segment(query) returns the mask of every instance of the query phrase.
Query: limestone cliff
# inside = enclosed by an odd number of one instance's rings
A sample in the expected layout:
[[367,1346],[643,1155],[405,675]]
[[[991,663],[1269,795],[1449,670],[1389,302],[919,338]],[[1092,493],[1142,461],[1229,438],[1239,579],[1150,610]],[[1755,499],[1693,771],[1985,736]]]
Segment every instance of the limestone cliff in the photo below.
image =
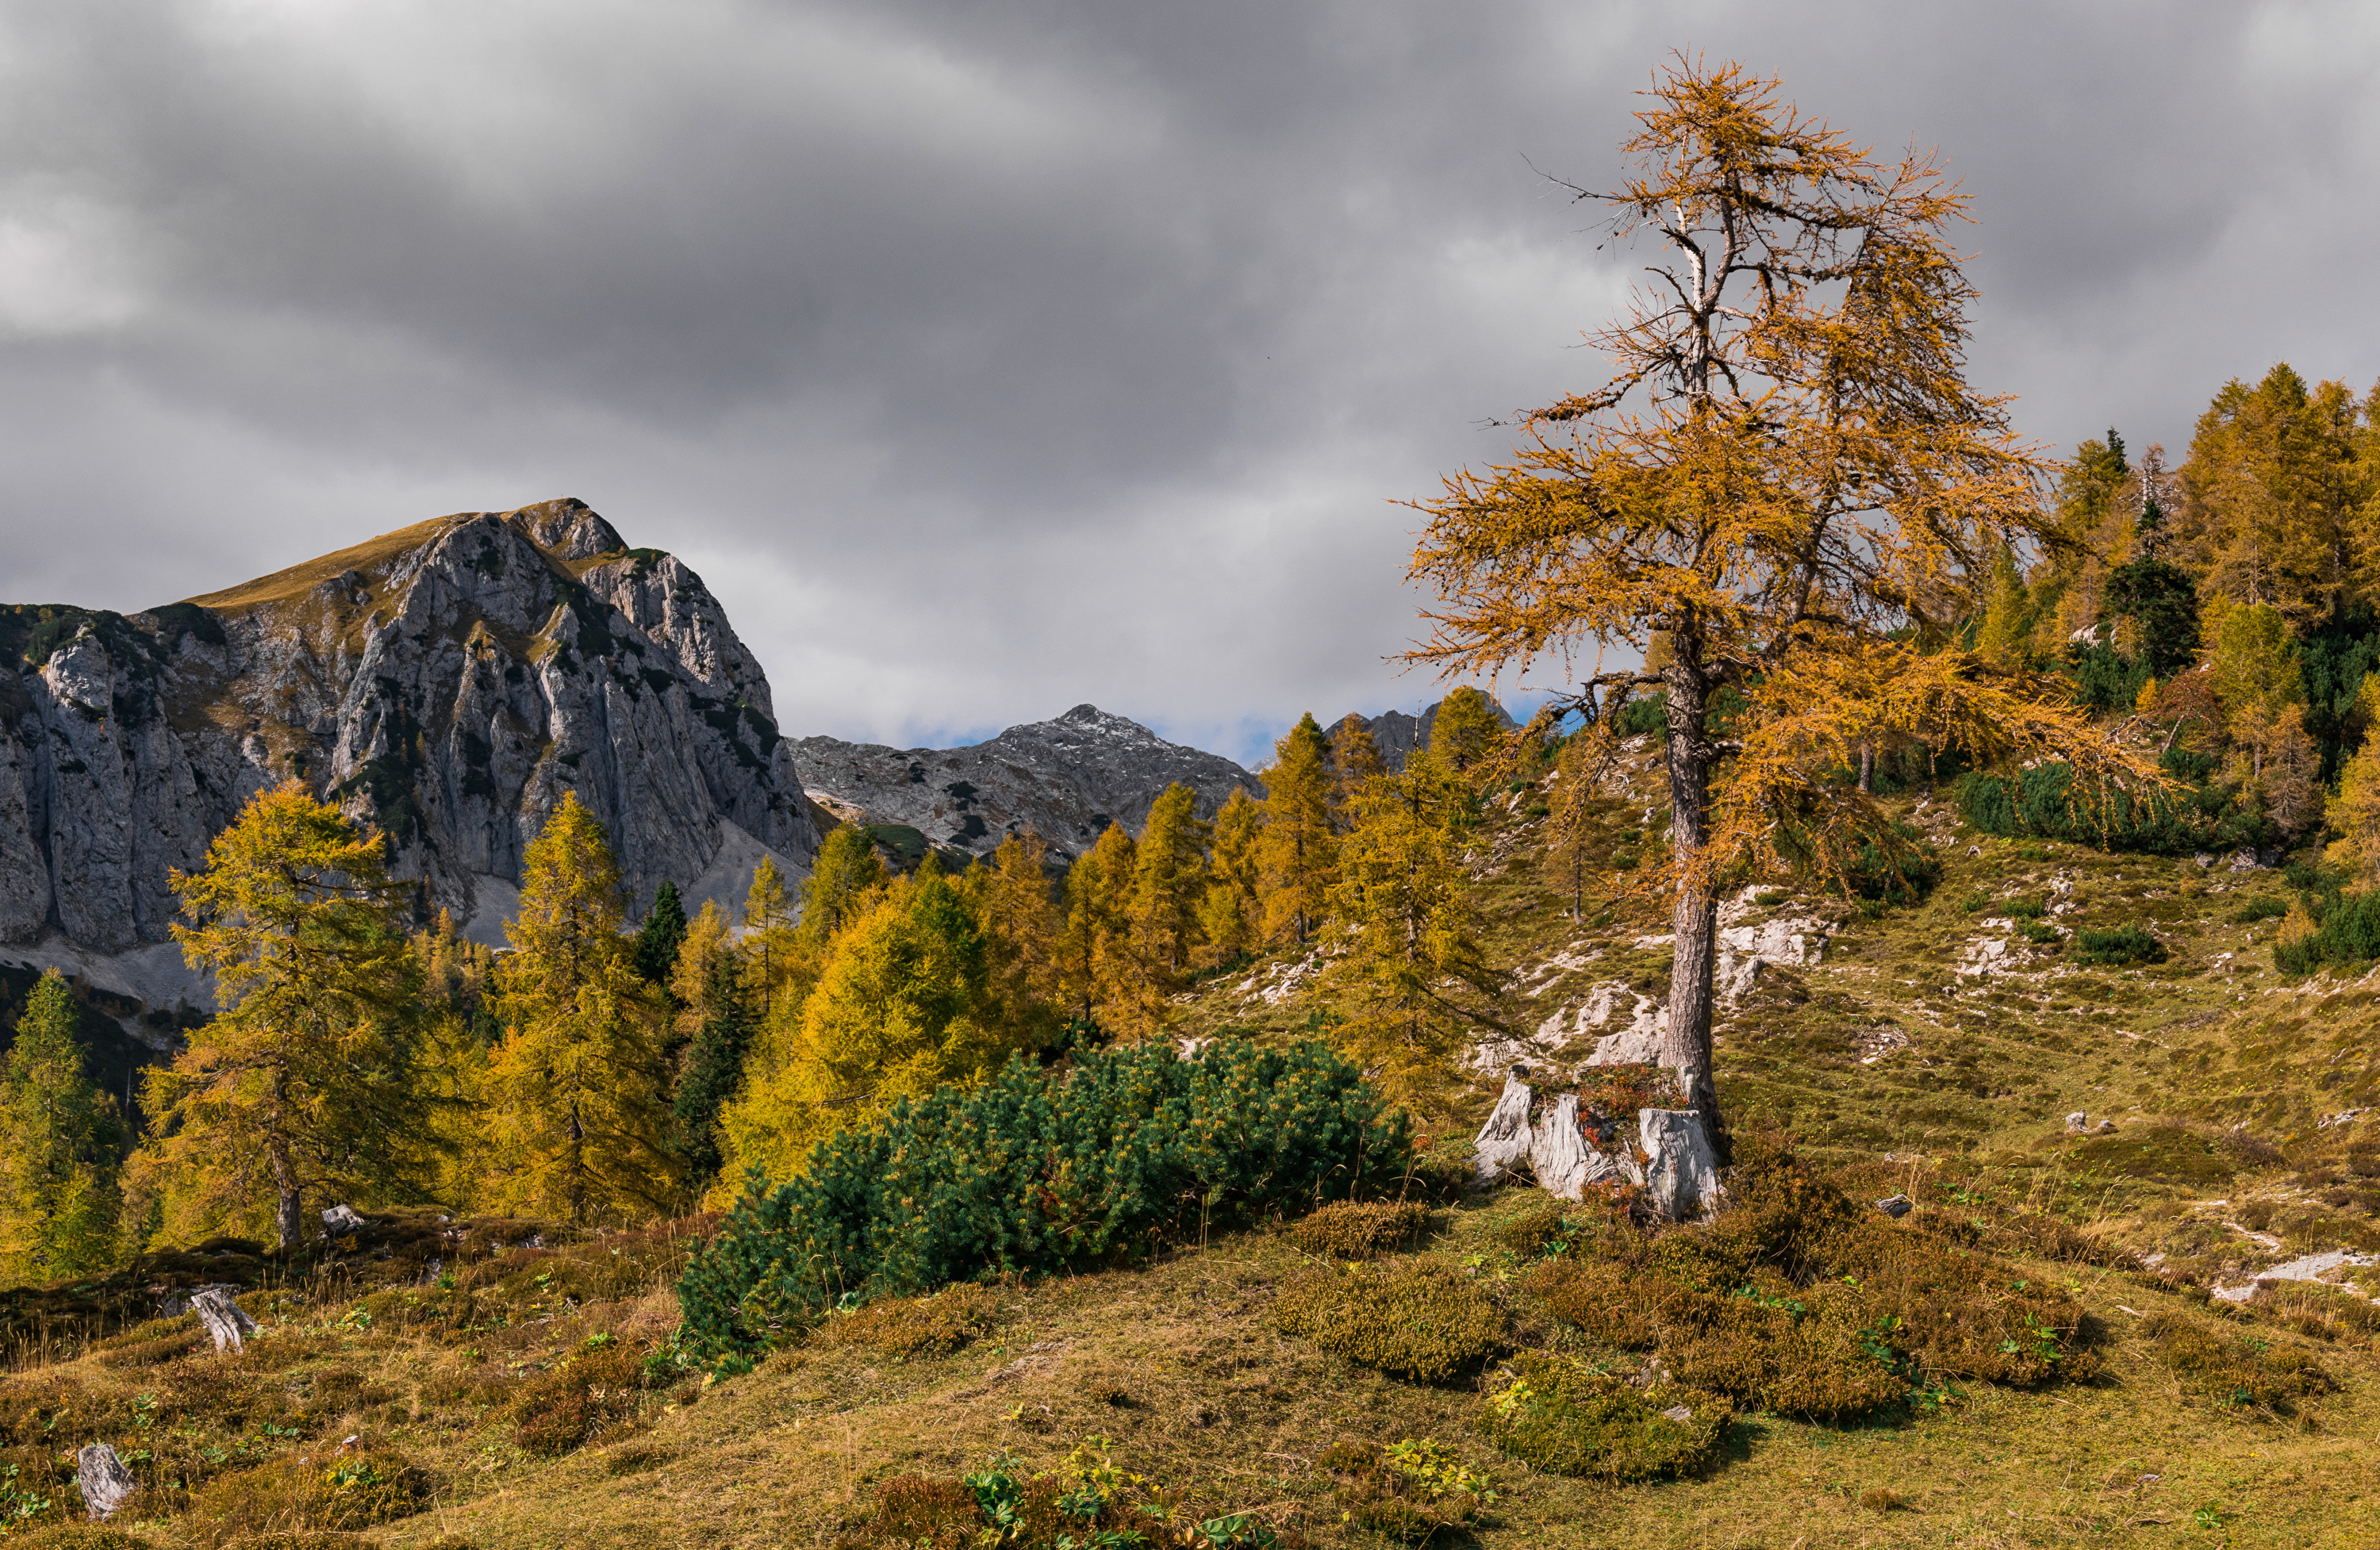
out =
[[765,849],[797,872],[814,854],[819,836],[760,670],[698,576],[668,553],[627,548],[603,518],[576,500],[556,500],[516,511],[444,516],[233,588],[129,616],[59,606],[0,606],[0,958],[77,965],[102,986],[162,999],[179,982],[169,872],[202,866],[206,846],[258,789],[291,777],[393,835],[400,875],[420,879],[424,908],[443,907],[492,941],[516,901],[522,851],[567,790],[606,824],[636,906],[669,878],[695,899],[738,896]]

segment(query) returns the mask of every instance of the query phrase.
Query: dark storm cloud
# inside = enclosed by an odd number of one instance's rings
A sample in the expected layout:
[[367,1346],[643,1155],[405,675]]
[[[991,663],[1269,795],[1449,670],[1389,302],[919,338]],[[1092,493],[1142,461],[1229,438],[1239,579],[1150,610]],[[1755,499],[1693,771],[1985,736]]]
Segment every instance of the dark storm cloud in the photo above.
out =
[[1974,199],[1980,383],[2022,394],[2021,423],[2060,445],[2106,428],[2179,447],[2215,387],[2286,357],[2313,375],[2374,376],[2373,302],[2354,276],[2371,239],[2373,27],[2352,7],[1994,7],[1346,4],[372,4],[299,0],[134,5],[87,1],[0,11],[0,406],[11,429],[1,498],[9,595],[133,608],[202,590],[437,513],[576,493],[702,570],[768,666],[787,728],[905,740],[979,733],[1088,699],[1243,755],[1296,713],[1411,703],[1432,691],[1382,663],[1416,631],[1401,569],[1415,515],[1393,503],[1506,445],[1478,423],[1594,379],[1576,340],[1617,304],[1634,260],[1595,250],[1591,219],[1529,168],[1606,183],[1645,74],[1673,46],[1779,71],[1802,103],[1878,147],[1940,146]]

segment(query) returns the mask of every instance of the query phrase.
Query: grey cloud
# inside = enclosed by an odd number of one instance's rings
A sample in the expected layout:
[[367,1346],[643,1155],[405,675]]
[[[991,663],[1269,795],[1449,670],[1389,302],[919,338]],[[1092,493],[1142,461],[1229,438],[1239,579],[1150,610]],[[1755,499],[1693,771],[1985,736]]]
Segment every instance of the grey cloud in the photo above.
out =
[[88,0],[14,7],[0,25],[0,405],[12,427],[0,497],[11,597],[136,607],[207,589],[431,514],[576,493],[704,573],[769,669],[788,729],[909,741],[980,733],[1087,699],[1246,756],[1294,714],[1417,702],[1435,691],[1383,662],[1419,631],[1401,575],[1418,495],[1508,445],[1479,423],[1594,378],[1577,340],[1618,302],[1636,259],[1596,249],[1592,221],[1527,164],[1593,184],[1610,180],[1638,86],[1672,46],[1777,70],[1802,103],[1881,148],[1938,144],[1975,200],[1979,381],[2021,394],[2025,427],[2056,444],[2105,430],[2175,446],[2219,381],[2288,356],[2312,373],[2370,377],[2373,303],[2349,279],[2371,236],[2373,25],[2351,6],[1998,6],[1340,3],[1044,4],[322,5]]

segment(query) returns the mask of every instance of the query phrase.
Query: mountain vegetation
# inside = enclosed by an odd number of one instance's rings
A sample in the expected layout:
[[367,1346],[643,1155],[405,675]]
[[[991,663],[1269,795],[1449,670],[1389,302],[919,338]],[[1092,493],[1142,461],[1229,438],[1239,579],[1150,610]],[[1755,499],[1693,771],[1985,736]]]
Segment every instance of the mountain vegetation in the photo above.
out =
[[[1658,82],[1615,212],[1675,255],[1666,291],[1607,336],[1621,377],[1535,415],[1514,464],[1449,482],[1415,562],[1441,592],[1427,659],[1475,673],[1616,643],[1642,651],[1515,730],[1477,686],[1458,686],[1393,758],[1361,718],[1293,724],[1255,786],[1164,785],[1131,823],[1048,839],[1026,823],[964,865],[855,821],[826,830],[803,875],[759,853],[741,900],[664,876],[635,912],[624,837],[569,789],[539,807],[503,950],[470,938],[400,871],[399,806],[293,778],[257,789],[171,888],[183,952],[212,976],[219,1009],[119,1102],[91,1033],[99,993],[53,971],[24,985],[0,1084],[0,1541],[64,1547],[770,1545],[1249,1549],[1385,1544],[2359,1544],[2380,1533],[2380,399],[2278,368],[2216,391],[2180,466],[2108,435],[2048,466],[1961,375],[1969,291],[1943,234],[1961,207],[1933,163],[1877,163],[1744,71],[1680,64]],[[1725,1123],[1725,1196],[1683,1220],[1625,1173],[1632,1126],[1681,1104]],[[1551,1162],[1498,1172],[1470,1140],[1503,1089],[1548,1159],[1589,1146],[1613,1170],[1556,1196]],[[83,1525],[76,1472],[107,1448],[131,1485],[106,1525]],[[1111,754],[1124,735],[1094,712],[1062,724]]]

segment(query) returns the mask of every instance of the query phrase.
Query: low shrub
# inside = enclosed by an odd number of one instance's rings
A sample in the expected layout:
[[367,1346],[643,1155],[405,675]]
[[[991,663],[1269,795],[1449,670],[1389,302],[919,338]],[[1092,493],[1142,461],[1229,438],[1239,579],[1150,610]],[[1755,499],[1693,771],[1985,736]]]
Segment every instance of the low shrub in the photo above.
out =
[[1498,1226],[1492,1233],[1494,1242],[1523,1258],[1536,1259],[1565,1245],[1570,1235],[1570,1216],[1560,1203],[1531,1209]]
[[1270,1215],[1378,1190],[1407,1172],[1412,1148],[1403,1115],[1389,1111],[1352,1064],[1318,1042],[1273,1050],[1239,1039],[1218,1039],[1190,1062],[1163,1044],[1079,1055],[1062,1075],[1043,1072],[1020,1058],[977,1088],[942,1087],[921,1100],[900,1100],[868,1129],[842,1132],[815,1147],[802,1177],[771,1188],[756,1175],[718,1236],[688,1266],[678,1286],[688,1347],[710,1356],[782,1342],[814,1324],[847,1294],[907,1295],[997,1273],[1042,1273],[1133,1259],[1213,1227],[1248,1226]]
[[37,1529],[9,1541],[13,1550],[155,1550],[154,1543],[125,1530],[102,1524],[63,1523]]
[[1506,1346],[1506,1316],[1484,1290],[1450,1265],[1430,1259],[1311,1270],[1293,1278],[1276,1302],[1275,1316],[1283,1331],[1304,1336],[1324,1350],[1388,1374],[1426,1382],[1440,1382],[1501,1351]]
[[1334,1499],[1350,1520],[1403,1544],[1419,1544],[1441,1531],[1471,1523],[1498,1496],[1487,1475],[1465,1466],[1433,1441],[1406,1439],[1384,1447],[1372,1443],[1342,1443],[1322,1454],[1318,1466],[1334,1478]]
[[644,1367],[640,1351],[605,1333],[591,1337],[565,1360],[527,1383],[513,1402],[516,1441],[525,1452],[549,1457],[563,1455],[599,1436],[615,1434],[640,1411]]
[[1321,1205],[1293,1225],[1289,1235],[1293,1245],[1308,1254],[1349,1260],[1366,1260],[1408,1244],[1418,1236],[1427,1220],[1427,1208],[1419,1202],[1336,1202]]
[[2289,905],[2287,899],[2274,896],[2264,896],[2250,899],[2233,911],[2229,918],[2238,924],[2252,924],[2265,920],[2281,918],[2289,914]]
[[92,1343],[89,1350],[102,1366],[119,1368],[154,1364],[211,1348],[212,1342],[194,1314],[186,1314],[174,1317],[146,1321],[118,1334]]
[[946,1354],[970,1342],[991,1327],[1001,1313],[998,1293],[978,1284],[962,1284],[926,1297],[882,1299],[832,1318],[820,1329],[820,1338],[828,1344],[862,1346],[885,1358]]
[[382,1447],[365,1445],[318,1457],[285,1455],[250,1469],[219,1477],[193,1496],[185,1531],[200,1544],[256,1544],[260,1536],[354,1530],[407,1516],[420,1509],[430,1490],[426,1478],[403,1455]]
[[1107,1438],[1087,1437],[1057,1467],[1038,1472],[1010,1454],[1000,1454],[954,1482],[908,1474],[886,1482],[877,1492],[874,1512],[862,1531],[835,1542],[839,1550],[880,1546],[910,1550],[970,1550],[991,1544],[1012,1550],[1087,1550],[1095,1547],[1192,1544],[1208,1550],[1302,1550],[1303,1542],[1242,1517],[1200,1519],[1179,1492],[1167,1492],[1113,1464]]
[[1486,1396],[1477,1416],[1478,1429],[1504,1453],[1550,1473],[1604,1479],[1620,1484],[1696,1473],[1710,1462],[1730,1429],[1734,1413],[1725,1398],[1676,1383],[1659,1382],[1642,1387],[1564,1358],[1531,1353],[1515,1358],[1511,1377]]
[[2291,1414],[2295,1399],[2335,1391],[2338,1384],[2304,1353],[2288,1345],[2272,1342],[2245,1330],[2218,1331],[2171,1310],[2157,1310],[2141,1321],[2140,1332],[2186,1390],[2213,1399],[2225,1408],[2255,1409],[2280,1414]]
[[1535,1269],[1524,1284],[1558,1317],[1602,1343],[1625,1350],[1650,1350],[1660,1342],[1663,1327],[1661,1309],[1645,1296],[1649,1289],[1657,1296],[1669,1287],[1648,1288],[1621,1265],[1609,1263],[1554,1260]]
[[2098,966],[2122,966],[2165,963],[2169,955],[2164,944],[2140,926],[2129,924],[2108,930],[2083,929],[2077,933],[2075,961],[2080,964]]
[[1708,1324],[1663,1341],[1662,1360],[1675,1380],[1779,1415],[1820,1423],[1861,1418],[1906,1401],[1910,1385],[1888,1339],[1891,1315],[1877,1313],[1848,1288],[1820,1286],[1795,1297],[1761,1294],[1749,1286],[1734,1297],[1716,1300]]
[[2336,1287],[2308,1281],[2261,1285],[2251,1301],[2251,1306],[2266,1313],[2302,1335],[2327,1340],[2342,1338],[2368,1340],[2380,1334],[2380,1307],[2356,1293]]

